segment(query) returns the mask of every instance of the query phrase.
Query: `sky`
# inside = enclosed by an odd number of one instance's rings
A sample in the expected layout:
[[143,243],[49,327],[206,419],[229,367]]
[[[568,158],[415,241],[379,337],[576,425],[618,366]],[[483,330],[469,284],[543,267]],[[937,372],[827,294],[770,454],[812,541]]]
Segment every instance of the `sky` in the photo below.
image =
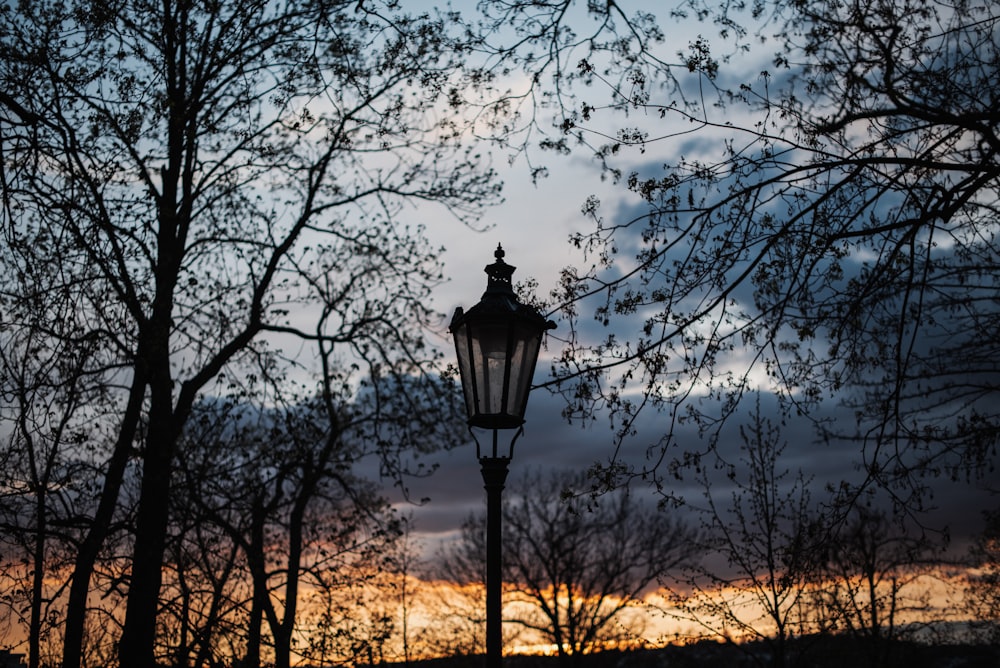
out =
[[[602,179],[599,164],[583,150],[568,156],[540,155],[549,168],[547,177],[533,184],[523,160],[508,164],[503,153],[493,155],[499,176],[505,183],[505,202],[488,211],[477,230],[429,213],[424,222],[431,243],[443,245],[447,282],[434,293],[434,306],[445,314],[438,331],[440,346],[453,355],[446,323],[457,306],[469,307],[478,301],[487,282],[482,268],[493,262],[493,250],[501,243],[506,253],[505,261],[515,266],[514,283],[531,278],[539,282],[539,295],[546,295],[565,265],[582,265],[585,261],[567,240],[572,233],[592,231],[593,223],[580,211],[588,195],[596,195],[602,200],[602,213],[611,220],[631,215],[643,204],[622,186]],[[508,482],[533,469],[584,469],[596,462],[606,462],[612,452],[612,434],[605,421],[599,420],[587,428],[568,423],[561,417],[562,399],[538,389],[529,398],[524,435],[518,440]],[[471,512],[483,512],[486,500],[471,438],[466,446],[436,457],[440,470],[430,478],[411,480],[411,499],[430,498],[429,502],[418,506],[401,504],[401,511],[412,514],[417,534],[432,547],[454,536],[462,520]],[[968,539],[982,528],[982,511],[995,506],[999,501],[986,489],[991,481],[951,481],[943,478],[934,481],[933,511],[926,516],[929,527],[949,527],[954,550],[964,550]],[[821,497],[824,483],[859,477],[857,448],[819,444],[809,425],[792,421],[782,434],[787,439],[786,464],[812,477],[816,497]],[[650,144],[644,153],[624,153],[620,165],[625,169],[646,169],[674,159],[681,145],[686,152],[721,150],[718,137],[686,138],[682,144],[667,142]],[[648,443],[656,439],[665,416],[649,412],[643,416],[641,436],[626,444],[625,459],[641,463]],[[669,51],[693,38],[692,28],[664,23]],[[632,122],[657,130],[657,118],[605,118],[609,128]],[[547,356],[559,350],[555,342],[539,361],[535,376],[536,384],[548,380]],[[765,55],[729,65],[745,72],[759,72]],[[678,483],[680,490],[693,496],[699,489],[691,483]],[[694,441],[698,435],[681,431],[681,437]],[[730,439],[729,447],[738,448],[738,439]]]
[[[603,202],[602,213],[610,222],[626,220],[642,208],[641,200],[623,186],[603,179],[599,164],[584,149],[568,155],[540,154],[534,157],[548,166],[548,176],[534,182],[523,159],[508,163],[504,150],[494,152],[494,164],[505,185],[505,202],[489,210],[477,226],[467,227],[431,206],[405,212],[411,222],[425,224],[430,245],[444,247],[443,260],[447,279],[433,294],[433,306],[443,314],[436,328],[437,344],[452,357],[452,343],[446,327],[456,307],[468,308],[479,300],[487,284],[483,268],[494,261],[493,252],[500,243],[506,252],[505,260],[516,267],[515,283],[534,278],[543,297],[555,286],[561,269],[568,265],[586,266],[586,261],[568,241],[571,234],[593,230],[593,222],[580,210],[589,196],[596,195]],[[517,442],[508,480],[512,487],[529,472],[541,470],[583,470],[612,457],[614,436],[605,419],[586,425],[570,424],[562,417],[563,399],[544,390],[536,390],[529,399],[524,434]],[[474,443],[470,437],[466,445],[430,458],[439,467],[432,477],[409,479],[409,499],[427,499],[426,503],[408,503],[396,498],[399,512],[413,517],[416,539],[424,544],[428,558],[445,541],[454,539],[468,513],[485,511],[485,495]],[[793,473],[801,470],[808,478],[816,499],[823,497],[825,484],[859,477],[857,449],[818,443],[808,422],[791,420],[781,435],[788,443],[782,463]],[[955,552],[963,551],[970,537],[982,529],[981,511],[997,506],[998,500],[986,487],[991,482],[941,479],[935,480],[934,510],[924,517],[930,528],[949,528]],[[719,135],[701,134],[674,142],[650,143],[645,152],[625,151],[620,158],[620,168],[649,171],[683,153],[722,154]],[[649,410],[640,417],[638,436],[626,442],[620,456],[627,462],[640,464],[646,461],[647,447],[663,433],[667,416]],[[703,28],[664,23],[668,60]],[[658,119],[641,115],[628,119],[616,116],[598,120],[609,133],[628,122],[661,131]],[[558,352],[557,330],[537,366],[535,383],[548,380],[549,358]],[[736,62],[734,79],[760,70],[767,56],[756,55]],[[674,481],[670,490],[697,502],[702,490],[694,480]],[[731,431],[720,447],[731,460],[739,459],[740,442]],[[676,436],[682,443],[698,443],[699,437],[691,427],[680,427]],[[655,504],[659,497],[641,482],[635,484],[634,494]],[[712,490],[723,498],[731,489],[720,479]],[[686,513],[685,509],[664,511]]]
[[[505,261],[517,267],[514,282],[534,277],[540,284],[539,293],[544,295],[555,282],[562,267],[581,260],[567,241],[570,233],[587,230],[590,223],[579,210],[587,194],[599,193],[610,212],[622,213],[637,205],[625,188],[601,181],[598,166],[581,156],[557,159],[549,177],[535,186],[517,165],[506,171],[507,201],[489,212],[485,220],[491,227],[483,232],[452,225],[440,238],[446,246],[445,265],[449,281],[434,294],[435,306],[447,315],[441,329],[442,346],[452,355],[452,344],[445,326],[456,306],[467,308],[477,302],[486,286],[485,266],[493,262],[493,251],[499,242],[506,252]],[[524,434],[517,442],[508,480],[509,485],[531,470],[566,469],[579,471],[611,457],[613,437],[606,421],[599,420],[588,426],[568,423],[561,415],[563,399],[538,388],[529,397]],[[410,499],[430,499],[422,505],[400,504],[400,511],[412,515],[416,532],[431,554],[442,541],[453,539],[462,521],[471,512],[484,512],[486,499],[471,437],[466,446],[434,457],[440,468],[431,478],[411,480]],[[995,506],[998,500],[987,489],[990,480],[968,481],[935,480],[934,510],[925,516],[929,527],[949,527],[953,552],[965,551],[968,540],[982,529],[982,511]],[[788,444],[783,462],[813,478],[814,498],[822,497],[824,483],[859,478],[857,448],[819,444],[809,423],[792,421],[782,433]],[[626,444],[625,460],[642,463],[648,446],[663,430],[657,428],[667,417],[650,412],[643,416],[640,436]],[[548,351],[543,350],[535,375],[536,385],[549,379],[547,357],[558,351],[558,341],[551,341]],[[701,488],[691,482],[678,484],[678,491],[696,498]],[[659,498],[652,489],[643,489],[640,482],[636,491],[654,501]],[[693,443],[700,437],[689,428],[686,438]],[[738,438],[730,439],[729,447],[738,447]],[[432,235],[441,230],[429,225]]]
[[[505,261],[515,266],[514,283],[534,279],[542,297],[556,284],[561,269],[567,265],[586,266],[586,259],[567,241],[572,234],[591,232],[594,223],[580,210],[589,196],[596,195],[602,202],[601,213],[611,222],[626,220],[643,209],[641,199],[621,185],[602,178],[601,167],[585,148],[566,155],[536,152],[531,158],[548,166],[548,176],[534,182],[523,157],[510,162],[504,149],[493,151],[493,164],[505,185],[505,202],[488,210],[477,226],[466,226],[432,206],[404,211],[410,222],[425,225],[430,245],[444,247],[443,258],[446,280],[433,294],[433,306],[443,314],[436,330],[436,343],[451,356],[453,351],[447,324],[456,306],[469,307],[478,301],[487,283],[483,268],[494,261],[493,252],[499,243],[506,251]],[[589,425],[569,424],[561,417],[562,399],[539,389],[529,399],[524,435],[518,441],[509,479],[512,484],[529,471],[540,469],[566,469],[578,471],[609,460],[613,450],[613,435],[604,419]],[[422,505],[400,504],[400,510],[414,516],[416,531],[433,544],[454,535],[468,513],[484,509],[484,491],[471,437],[466,446],[437,456],[438,471],[430,478],[410,480],[410,499],[430,499]],[[791,422],[786,429],[788,466],[812,476],[818,497],[825,483],[858,476],[856,450],[820,445],[807,424]],[[997,499],[987,492],[983,481],[953,483],[944,479],[935,481],[937,511],[929,519],[933,526],[949,526],[957,545],[981,529],[981,511],[996,505]],[[617,163],[626,173],[632,169],[654,174],[658,165],[695,153],[722,156],[722,143],[719,134],[701,133],[670,142],[652,142],[644,151],[624,150]],[[643,463],[648,445],[661,435],[666,416],[647,411],[642,417],[640,435],[625,444],[624,458],[630,462]],[[666,20],[660,24],[666,35],[663,58],[675,62],[675,54],[699,34],[711,36],[712,26],[679,24]],[[660,119],[638,112],[631,117],[597,114],[592,125],[610,134],[625,124],[646,127],[654,136],[667,131]],[[772,46],[724,65],[722,78],[749,79],[766,67]],[[549,349],[543,352],[535,374],[536,384],[548,380],[548,357],[558,352],[557,329]],[[675,491],[695,496],[700,490],[690,482],[682,482]],[[699,439],[697,433],[681,430],[678,438],[693,443]],[[694,90],[699,82],[695,74],[682,80]],[[730,438],[724,446],[738,450],[738,439]],[[651,501],[657,500],[651,489],[647,490]]]
[[[567,239],[572,232],[587,230],[588,223],[579,210],[588,192],[605,189],[610,197],[621,197],[621,188],[601,184],[597,165],[578,155],[568,159],[554,157],[549,177],[533,185],[524,166],[516,165],[500,169],[506,185],[506,201],[488,212],[484,219],[485,230],[474,230],[449,220],[446,226],[427,225],[432,242],[439,239],[445,247],[444,258],[447,282],[434,293],[435,307],[447,315],[440,325],[439,342],[452,359],[454,347],[446,325],[456,307],[468,308],[479,301],[486,286],[485,266],[494,262],[494,251],[500,243],[506,252],[505,262],[516,267],[513,282],[535,279],[539,284],[538,294],[543,295],[555,285],[561,268],[579,261]],[[578,470],[606,457],[611,433],[603,428],[584,430],[561,419],[562,400],[544,391],[535,391],[529,398],[524,435],[517,441],[508,481],[513,483],[520,472],[532,469],[565,468]],[[473,440],[466,447],[440,455],[438,472],[427,480],[413,480],[410,488],[412,499],[430,497],[430,502],[413,510],[417,531],[435,535],[454,532],[468,513],[479,509],[485,498]],[[555,344],[542,351],[535,373],[535,383],[542,382],[549,372],[546,357],[556,351]]]

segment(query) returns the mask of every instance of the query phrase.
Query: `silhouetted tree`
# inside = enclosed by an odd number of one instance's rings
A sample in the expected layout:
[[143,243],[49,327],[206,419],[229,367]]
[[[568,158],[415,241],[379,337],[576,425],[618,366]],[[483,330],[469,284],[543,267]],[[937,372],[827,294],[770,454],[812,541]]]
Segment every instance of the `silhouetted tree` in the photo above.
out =
[[[507,493],[502,511],[503,541],[504,621],[527,630],[555,648],[562,665],[577,665],[580,655],[633,643],[642,631],[627,614],[658,582],[691,559],[695,549],[694,535],[680,520],[661,517],[654,506],[647,507],[624,490],[595,500],[589,497],[590,486],[586,474],[533,472],[525,476]],[[485,565],[485,515],[472,515],[463,526],[461,541],[445,552],[441,569],[452,581],[463,583],[482,582]]]
[[935,541],[926,534],[909,535],[884,512],[858,505],[853,508],[851,519],[835,530],[826,542],[825,557],[817,573],[820,584],[818,595],[822,618],[830,630],[861,640],[869,665],[873,668],[895,665],[892,654],[893,646],[904,632],[903,620],[928,606],[926,587],[919,593],[904,590],[922,577],[930,576],[931,564],[936,563],[934,551]]
[[[256,406],[209,403],[198,407],[180,444],[173,522],[180,546],[188,546],[192,563],[222,550],[228,560],[235,549],[234,583],[223,587],[212,586],[211,608],[225,611],[224,619],[202,614],[202,635],[219,633],[219,627],[234,631],[242,666],[253,668],[265,663],[288,667],[297,653],[308,652],[307,659],[320,663],[356,660],[359,642],[383,657],[395,619],[394,610],[377,614],[367,626],[360,621],[364,613],[353,608],[375,608],[391,589],[383,574],[393,570],[401,524],[379,493],[374,482],[358,474],[367,459],[369,467],[380,463],[391,447],[406,448],[406,430],[417,427],[405,391],[392,392],[380,402],[369,401],[371,395],[353,395],[345,390],[343,396],[319,398],[294,405],[279,405],[263,410]],[[205,591],[221,570],[193,572],[189,578]],[[201,554],[202,538],[208,532],[220,545]],[[425,435],[446,441],[446,425],[435,431],[423,430]],[[327,411],[324,400],[339,401],[335,411]],[[186,651],[185,642],[163,652]],[[172,626],[182,627],[186,617],[178,617]],[[180,590],[183,584],[179,578],[169,583]],[[367,590],[378,590],[380,595],[364,596]],[[318,605],[322,614],[308,609]]]
[[[463,577],[447,575],[438,564],[430,565],[422,578],[430,583],[427,605],[433,612],[428,622],[428,632],[425,636],[424,649],[428,656],[448,657],[481,657],[485,652],[485,567],[482,563],[483,556],[478,557],[479,567],[462,564],[454,568],[451,560],[459,556],[454,552],[448,555],[449,569],[453,571],[475,573],[473,581],[465,581]],[[504,647],[516,637],[509,628],[502,628]],[[441,562],[440,554],[436,561]],[[473,659],[478,663],[482,659]]]
[[[64,667],[80,666],[88,607],[100,550],[115,531],[129,465],[137,466],[139,486],[127,582],[127,605],[118,649],[121,666],[152,667],[177,443],[196,404],[207,395],[238,397],[258,384],[260,367],[288,394],[311,395],[314,388],[282,373],[291,367],[317,375],[322,385],[409,376],[425,407],[447,407],[449,401],[433,378],[437,356],[424,345],[423,330],[432,320],[425,298],[441,276],[435,253],[400,206],[409,199],[435,203],[465,221],[497,198],[499,185],[484,159],[460,131],[464,53],[450,38],[450,15],[408,14],[394,2],[139,2],[20,3],[0,7],[0,151],[3,155],[0,272],[5,339],[36,325],[55,349],[66,336],[99,350],[81,372],[89,393],[105,392],[100,428],[111,437],[90,443],[88,457],[100,472],[98,500],[75,552],[65,620]],[[59,327],[34,322],[34,294],[47,289],[69,307],[41,312],[41,316],[65,315]]]
[[978,626],[982,628],[982,634],[988,642],[1000,643],[1000,508],[983,513],[985,521],[983,530],[970,549],[973,571],[969,578],[966,593],[970,602],[970,607]]
[[748,425],[740,425],[740,448],[731,460],[717,450],[713,458],[699,462],[704,500],[703,506],[692,500],[687,507],[702,513],[702,540],[695,546],[703,560],[689,571],[671,598],[674,608],[667,612],[695,625],[696,635],[737,643],[756,641],[767,648],[768,652],[748,651],[747,658],[755,664],[783,668],[796,663],[790,639],[817,630],[808,608],[809,587],[819,569],[825,532],[812,505],[809,479],[800,471],[794,471],[783,463],[787,443],[782,440],[779,426],[762,415],[760,405]]
[[[556,361],[554,385],[564,391],[570,413],[586,416],[607,408],[625,439],[639,411],[661,409],[669,416],[646,474],[663,481],[690,457],[670,455],[678,419],[696,419],[708,435],[715,435],[747,392],[770,382],[791,410],[809,412],[828,437],[855,439],[862,444],[867,484],[894,485],[903,506],[919,511],[922,472],[978,470],[994,455],[1000,428],[997,337],[988,335],[1000,325],[997,203],[1000,196],[1000,94],[997,59],[1000,10],[995,3],[911,0],[727,3],[691,0],[669,14],[713,23],[720,38],[695,37],[668,58],[625,21],[618,3],[587,3],[606,20],[597,24],[625,39],[618,62],[634,63],[624,81],[596,55],[573,72],[590,88],[560,89],[564,136],[549,143],[569,151],[576,142],[605,142],[594,148],[641,205],[610,210],[593,197],[583,205],[596,227],[571,239],[594,264],[567,270],[553,301],[563,310],[572,339]],[[568,0],[535,12],[531,2],[504,3],[504,13],[532,44],[536,67],[571,70],[569,52],[587,56],[567,22]],[[614,160],[631,145],[671,157],[622,172]],[[743,55],[754,37],[776,46],[771,64]],[[829,399],[844,404],[858,419],[834,420],[818,407]],[[606,130],[611,108],[630,114],[619,133]],[[609,330],[605,337],[584,326],[588,314]],[[669,25],[663,16],[644,25]]]
[[[40,276],[40,285],[32,285],[27,326],[16,328],[0,323],[0,405],[3,440],[0,450],[0,573],[3,583],[3,616],[12,626],[9,638],[25,637],[29,668],[41,666],[43,650],[50,653],[64,618],[66,574],[81,536],[81,518],[92,512],[94,468],[87,456],[87,443],[105,438],[93,418],[100,414],[104,391],[89,386],[86,376],[97,352],[92,341],[78,339],[64,321],[70,321],[67,301],[46,289],[55,276]],[[20,284],[24,276],[9,277],[10,284]],[[52,331],[59,333],[53,346]]]
[[[665,412],[644,465],[615,459],[602,470],[610,487],[628,475],[652,479],[664,496],[678,496],[672,477],[699,476],[709,453],[681,438],[677,425],[694,423],[717,449],[730,417],[741,414],[748,391],[774,391],[789,414],[810,416],[822,438],[860,445],[851,455],[866,474],[834,485],[846,506],[860,499],[858,485],[889,488],[897,510],[918,514],[924,507],[927,477],[991,472],[1000,433],[998,342],[1000,274],[997,207],[1000,194],[1000,73],[998,67],[1000,12],[996,3],[909,0],[730,3],[692,0],[671,7],[657,19],[629,14],[624,3],[513,2],[486,11],[511,29],[509,47],[531,45],[510,59],[542,81],[555,74],[549,98],[560,134],[541,143],[558,151],[594,150],[612,179],[620,179],[639,205],[611,207],[592,196],[583,205],[595,228],[570,240],[587,253],[588,264],[568,268],[552,300],[567,321],[570,340],[555,361],[555,378],[548,384],[565,395],[568,415],[589,417],[606,410],[622,440],[636,436],[641,411]],[[674,18],[702,21],[714,35],[661,49],[654,27],[667,32]],[[639,167],[621,168],[621,156],[631,146],[650,153]]]
[[403,664],[408,667],[413,659],[419,654],[423,633],[413,627],[414,612],[418,610],[422,599],[422,586],[417,574],[423,567],[420,554],[421,543],[414,535],[414,524],[412,515],[402,520],[400,537],[385,556],[387,566],[386,570],[390,575],[396,612],[394,616],[398,618],[399,654]]

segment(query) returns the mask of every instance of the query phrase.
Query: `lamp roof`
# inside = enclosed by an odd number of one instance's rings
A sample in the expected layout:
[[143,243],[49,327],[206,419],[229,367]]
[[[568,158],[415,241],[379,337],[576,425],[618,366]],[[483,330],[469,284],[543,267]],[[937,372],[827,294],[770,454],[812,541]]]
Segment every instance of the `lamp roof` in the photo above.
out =
[[512,274],[517,268],[503,261],[505,252],[499,243],[494,253],[495,263],[485,266],[484,271],[488,277],[487,287],[479,302],[466,311],[461,307],[457,308],[449,328],[452,333],[467,320],[481,317],[510,316],[535,322],[543,329],[555,329],[555,323],[547,320],[534,308],[519,301],[513,289]]

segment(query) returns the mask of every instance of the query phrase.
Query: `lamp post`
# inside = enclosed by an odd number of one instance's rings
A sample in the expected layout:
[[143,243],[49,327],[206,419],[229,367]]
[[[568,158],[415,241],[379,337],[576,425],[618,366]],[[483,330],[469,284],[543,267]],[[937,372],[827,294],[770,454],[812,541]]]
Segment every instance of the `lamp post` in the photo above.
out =
[[[492,430],[492,449],[484,455],[473,432],[487,496],[486,595],[486,668],[500,668],[502,659],[501,614],[501,496],[513,451],[514,442],[523,431],[524,413],[543,332],[556,326],[535,309],[519,302],[513,290],[511,276],[516,268],[503,262],[504,251],[498,244],[494,263],[485,268],[488,278],[487,288],[480,301],[466,312],[460,307],[456,309],[450,328],[454,338],[470,428]],[[504,455],[498,451],[499,430],[517,429]]]

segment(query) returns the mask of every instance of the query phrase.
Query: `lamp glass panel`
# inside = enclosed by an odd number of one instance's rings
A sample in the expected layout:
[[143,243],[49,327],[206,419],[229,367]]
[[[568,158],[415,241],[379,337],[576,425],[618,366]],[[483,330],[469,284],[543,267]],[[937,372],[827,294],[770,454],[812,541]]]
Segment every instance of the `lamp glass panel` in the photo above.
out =
[[488,321],[480,324],[473,336],[474,343],[478,345],[475,351],[477,385],[480,389],[479,404],[479,413],[493,415],[505,413],[504,397],[504,380],[507,356],[508,328],[507,323],[500,321]]
[[472,367],[472,350],[470,350],[469,332],[467,324],[462,324],[455,332],[454,337],[464,396],[466,404],[467,415],[471,417],[475,414],[476,403],[475,398],[476,390]]
[[508,390],[508,412],[523,418],[524,412],[532,378],[540,341],[540,337],[536,326],[520,322],[516,327],[511,366],[510,386]]

